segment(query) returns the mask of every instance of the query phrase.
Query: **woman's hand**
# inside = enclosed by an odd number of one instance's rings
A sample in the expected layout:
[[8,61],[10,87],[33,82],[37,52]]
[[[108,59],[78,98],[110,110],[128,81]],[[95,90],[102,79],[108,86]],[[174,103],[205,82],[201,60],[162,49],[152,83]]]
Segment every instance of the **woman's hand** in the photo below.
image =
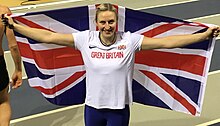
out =
[[21,86],[22,84],[22,72],[20,71],[15,71],[13,74],[11,80],[12,78],[12,83],[11,81],[12,85],[12,88],[15,89]]
[[220,32],[220,27],[219,26],[216,26],[208,28],[206,32],[204,33],[206,34],[208,38],[217,37],[218,37],[218,36]]
[[14,29],[14,22],[12,18],[8,15],[6,14],[2,14],[1,16],[1,20],[3,24],[4,25],[9,28],[12,29]]

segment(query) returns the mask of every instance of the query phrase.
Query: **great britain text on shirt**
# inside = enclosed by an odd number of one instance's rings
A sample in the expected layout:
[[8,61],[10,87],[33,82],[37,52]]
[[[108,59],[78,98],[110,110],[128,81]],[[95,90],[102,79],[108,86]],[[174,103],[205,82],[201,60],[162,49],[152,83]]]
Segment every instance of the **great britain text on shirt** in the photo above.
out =
[[123,58],[124,56],[123,51],[121,52],[91,52],[91,56],[92,58],[103,59],[114,59]]

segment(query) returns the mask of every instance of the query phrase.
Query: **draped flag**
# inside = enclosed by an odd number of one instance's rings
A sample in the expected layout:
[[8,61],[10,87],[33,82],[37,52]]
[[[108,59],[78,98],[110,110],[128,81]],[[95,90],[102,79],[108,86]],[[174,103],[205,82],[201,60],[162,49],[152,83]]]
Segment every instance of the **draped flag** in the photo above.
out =
[[[133,93],[134,101],[141,104],[155,106],[182,112],[197,116],[201,113],[207,77],[215,40],[208,40],[203,42],[187,46],[182,48],[168,49],[161,49],[136,52],[135,68],[133,80]],[[86,90],[85,89],[85,70],[80,52],[73,48],[49,44],[40,43],[24,36],[16,32],[16,37],[22,57],[30,86],[40,91],[47,100],[54,104],[61,105],[71,105],[84,103]],[[143,12],[114,5],[116,6],[119,16],[119,20],[117,28],[118,31],[129,31],[135,33],[142,34],[148,37],[152,37],[156,38],[161,37],[182,34],[193,34],[207,30],[207,26],[200,24]],[[50,30],[50,31],[62,33],[72,33],[90,29],[91,30],[97,30],[94,20],[96,5],[86,6],[30,13],[24,14],[23,16],[15,17],[15,20],[20,24],[31,27]]]

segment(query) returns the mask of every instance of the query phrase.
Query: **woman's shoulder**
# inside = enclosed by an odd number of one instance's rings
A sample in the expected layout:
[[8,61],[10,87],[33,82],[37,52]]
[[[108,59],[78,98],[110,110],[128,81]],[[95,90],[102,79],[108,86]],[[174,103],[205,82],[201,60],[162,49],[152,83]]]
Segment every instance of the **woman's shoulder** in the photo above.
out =
[[119,31],[116,33],[120,36],[122,37],[120,38],[125,38],[131,35],[131,32],[129,31],[123,32],[125,31]]
[[98,32],[97,31],[85,30],[84,31],[80,31],[72,34],[80,34],[86,36],[92,36],[96,34],[98,34]]

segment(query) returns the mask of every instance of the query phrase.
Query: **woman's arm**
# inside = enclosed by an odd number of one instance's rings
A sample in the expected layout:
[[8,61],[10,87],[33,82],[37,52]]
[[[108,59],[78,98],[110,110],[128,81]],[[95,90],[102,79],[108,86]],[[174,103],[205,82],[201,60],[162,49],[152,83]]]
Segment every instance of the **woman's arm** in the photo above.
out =
[[6,18],[8,18],[8,24],[12,26],[14,30],[25,36],[40,42],[51,44],[56,44],[60,45],[73,47],[74,45],[74,40],[72,34],[64,34],[56,33],[46,30],[34,28],[32,28],[20,25],[14,22],[12,18],[9,16],[7,16],[5,15]]
[[167,48],[171,48],[182,47],[191,44],[203,41],[204,40],[209,39],[211,37],[217,37],[219,34],[220,28],[218,27],[210,27],[212,28],[208,28],[206,32],[194,34],[184,35],[177,35],[171,36],[160,38],[152,38],[144,37],[143,41],[142,42],[141,48],[146,50],[153,49]]
[[[13,30],[12,30],[8,28],[5,29],[5,34],[8,42],[8,46],[11,53],[12,58],[14,63],[15,68],[11,78],[12,80],[12,82],[13,88],[17,88],[21,86],[22,82],[22,71],[21,58],[17,43],[15,38]],[[11,14],[11,10],[10,12],[9,8],[5,7],[6,11],[5,13],[10,14]]]
[[21,86],[22,82],[22,71],[21,58],[17,43],[13,32],[12,30],[7,28],[6,31],[6,37],[8,41],[8,46],[11,53],[12,58],[14,62],[15,69],[13,74],[12,75],[11,80],[12,78],[12,82],[13,88],[17,88]]

